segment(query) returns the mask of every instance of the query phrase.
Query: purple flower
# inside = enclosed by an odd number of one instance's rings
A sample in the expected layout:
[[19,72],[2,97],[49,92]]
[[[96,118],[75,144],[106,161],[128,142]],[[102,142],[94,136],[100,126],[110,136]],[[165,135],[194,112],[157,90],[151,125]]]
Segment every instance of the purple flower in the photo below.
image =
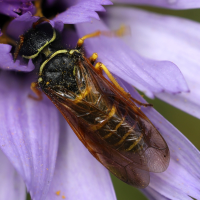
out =
[[4,0],[0,1],[0,13],[11,17],[18,17],[18,14],[23,14],[27,12],[28,11],[32,13],[33,14],[34,14],[36,9],[35,8],[31,1],[25,0]]
[[[92,157],[78,139],[54,106],[46,97],[41,101],[35,101],[27,96],[32,93],[29,87],[31,82],[38,80],[35,75],[34,66],[30,59],[27,64],[20,56],[14,64],[12,53],[12,46],[8,44],[0,44],[0,67],[7,70],[2,70],[0,74],[0,118],[1,124],[0,129],[1,165],[0,175],[3,181],[0,192],[0,199],[5,199],[9,189],[9,199],[26,199],[25,184],[33,200],[64,198],[69,199],[116,199],[109,175],[106,169]],[[111,4],[110,0],[55,1],[47,1],[47,7],[54,6],[61,12],[51,22],[64,36],[64,44],[74,45],[79,37],[96,30],[104,30],[117,29],[122,23],[131,27],[132,36],[125,37],[125,42],[120,38],[108,38],[102,36],[86,40],[85,47],[88,56],[95,52],[99,55],[98,61],[104,63],[120,82],[131,94],[135,98],[144,101],[131,85],[144,92],[148,96],[152,98],[156,96],[169,103],[195,116],[200,118],[200,94],[198,90],[200,83],[197,77],[199,60],[199,24],[188,20],[169,16],[163,16],[136,9],[111,6],[106,9],[106,13],[100,13],[101,19],[96,11],[105,11],[102,6]],[[150,199],[182,199],[200,198],[199,169],[200,155],[198,150],[172,125],[152,108],[141,108],[164,137],[170,149],[171,157],[169,168],[163,173],[151,173],[150,185],[141,191]],[[30,16],[36,11],[33,5],[26,1],[16,1],[12,2],[8,1],[0,2],[0,13],[16,18],[7,27],[6,34],[17,40],[19,36],[27,30],[37,18]],[[145,4],[175,9],[192,8],[199,7],[200,3],[196,0],[191,1],[181,0],[177,1],[153,0],[124,0],[120,2]],[[75,24],[76,32],[63,30],[63,24]],[[12,71],[22,71],[20,74]]]

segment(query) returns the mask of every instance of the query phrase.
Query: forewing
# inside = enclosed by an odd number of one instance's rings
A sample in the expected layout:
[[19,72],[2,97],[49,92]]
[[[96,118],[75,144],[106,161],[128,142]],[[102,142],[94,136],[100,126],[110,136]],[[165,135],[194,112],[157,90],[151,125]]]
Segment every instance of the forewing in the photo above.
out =
[[75,115],[75,112],[71,108],[74,104],[68,99],[62,99],[59,93],[53,90],[48,90],[50,91],[46,91],[46,94],[60,111],[78,137],[95,158],[100,162],[112,173],[117,177],[128,184],[136,187],[143,188],[149,185],[149,172],[140,169],[135,167],[132,163],[132,161],[128,159],[118,152],[112,148],[107,145],[99,136],[92,131],[90,125],[85,123],[79,116]]
[[[69,98],[64,97],[70,95],[70,92],[62,88],[62,90],[47,89],[44,91],[46,94],[60,111],[67,121],[78,137],[95,158],[99,161],[116,176],[123,181],[135,187],[143,188],[149,185],[149,171],[156,172],[162,172],[167,168],[169,161],[169,150],[166,143],[160,134],[145,115],[138,109],[136,105],[100,74],[98,74],[91,64],[90,65],[87,60],[83,63],[82,67],[86,69],[87,73],[87,81],[86,86],[87,88],[91,87],[92,89],[91,94],[95,94],[97,91],[101,93],[102,98],[106,98],[111,105],[115,104],[117,108],[121,112],[127,112],[127,115],[130,119],[130,121],[136,117],[142,122],[145,128],[143,132],[144,136],[143,137],[144,143],[146,144],[144,149],[137,153],[126,152],[119,149],[116,149],[106,143],[106,141],[95,132],[92,125],[87,123],[83,119],[81,115],[77,115],[77,112],[85,115],[90,112],[88,109],[84,109],[84,106],[80,106]],[[100,112],[91,101],[95,98],[95,95],[88,100],[81,100],[86,106],[86,108],[93,107],[93,110],[97,109],[96,114]],[[95,112],[93,114],[95,118]]]
[[153,172],[162,172],[166,170],[169,164],[170,156],[169,148],[167,144],[162,136],[142,111],[135,105],[133,101],[122,93],[110,82],[103,76],[95,71],[93,67],[88,63],[83,63],[88,66],[89,71],[93,78],[96,83],[101,91],[102,95],[110,99],[110,103],[116,105],[118,109],[122,112],[128,112],[127,116],[128,116],[130,122],[129,123],[133,125],[135,122],[136,117],[139,122],[143,124],[143,139],[146,147],[136,155],[130,152],[121,152],[117,150],[127,158],[133,161],[133,165],[138,168]]

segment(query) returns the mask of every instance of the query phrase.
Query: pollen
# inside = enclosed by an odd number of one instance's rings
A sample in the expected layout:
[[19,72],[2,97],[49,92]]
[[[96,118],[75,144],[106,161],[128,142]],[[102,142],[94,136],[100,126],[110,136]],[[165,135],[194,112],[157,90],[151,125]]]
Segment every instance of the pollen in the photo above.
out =
[[56,196],[57,194],[59,196],[61,191],[60,190],[56,192]]
[[66,198],[63,194],[62,199],[66,199]]
[[51,82],[46,82],[46,85],[49,85],[50,83]]
[[41,76],[38,80],[39,83],[42,82],[43,78],[42,80]]

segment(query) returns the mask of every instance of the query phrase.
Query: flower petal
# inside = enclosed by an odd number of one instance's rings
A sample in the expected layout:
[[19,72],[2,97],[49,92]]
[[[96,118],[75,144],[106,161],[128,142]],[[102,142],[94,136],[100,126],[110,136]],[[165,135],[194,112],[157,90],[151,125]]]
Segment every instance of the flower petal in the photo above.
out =
[[[133,36],[133,37],[126,42],[132,49],[144,56],[146,56],[151,59],[166,60],[170,60],[178,66],[182,73],[190,89],[190,93],[185,93],[174,95],[164,93],[162,94],[157,94],[156,96],[169,103],[196,117],[200,118],[200,92],[199,88],[200,84],[200,80],[198,76],[199,72],[200,54],[200,24],[192,21],[175,17],[159,15],[137,9],[121,8],[113,7],[108,9],[108,17],[106,18],[107,22],[111,28],[115,27],[123,23],[130,26]],[[172,79],[169,84],[174,84]],[[119,13],[123,13],[123,15],[119,15]]]
[[32,24],[38,20],[38,17],[33,17],[31,13],[29,12],[26,13],[12,20],[9,24],[7,28],[7,30],[6,32],[8,35],[16,40],[18,40],[20,35],[23,35],[26,31],[32,27]]
[[16,0],[14,1],[8,1],[0,2],[0,13],[11,17],[18,17],[20,12],[20,14],[21,14],[25,14],[24,13],[29,11],[30,12],[33,14],[34,14],[36,10],[33,4],[29,1],[20,1]]
[[132,4],[143,5],[147,5],[161,7],[173,9],[187,9],[196,8],[200,8],[200,4],[199,0],[166,0],[111,0],[115,3],[121,3],[126,4],[124,3]]
[[32,92],[29,89],[32,78],[28,75],[12,73],[7,71],[1,71],[0,78],[1,83],[0,86],[0,92],[1,96],[0,101],[0,119],[1,123],[0,130],[0,146],[15,168],[22,177],[33,200],[44,200],[49,188],[54,171],[58,145],[59,130],[57,110],[46,97],[41,101],[37,101],[27,96]]
[[56,165],[55,173],[52,182],[47,199],[51,200],[55,200],[57,195],[61,198],[65,199],[64,198],[72,200],[86,200],[84,199],[91,200],[114,200],[116,199],[110,176],[106,168],[101,165],[88,151],[79,140],[62,116],[61,122],[62,124],[58,154]]
[[89,0],[85,0],[79,2],[73,6],[69,7],[65,12],[61,13],[54,18],[55,21],[60,20],[64,22],[62,23],[68,24],[72,24],[84,22],[91,21],[91,18],[94,18],[99,19],[99,17],[96,11],[105,11],[105,10],[102,5],[112,5],[111,1],[107,0],[101,1],[103,0],[92,0],[94,1]]
[[[143,191],[151,199],[160,199],[187,200],[191,200],[190,196],[196,199],[200,199],[200,187],[199,180],[200,174],[199,169],[200,157],[200,153],[187,138],[163,117],[153,108],[146,108],[142,107],[141,109],[151,121],[159,131],[162,135],[166,141],[169,147],[171,156],[170,163],[168,168],[165,172],[161,173],[151,173],[151,178],[149,186]],[[125,86],[134,98],[140,101],[145,103],[144,99],[133,89],[133,87],[124,82],[123,82]]]
[[26,199],[26,188],[24,183],[21,177],[19,176],[14,168],[8,159],[0,149],[0,159],[1,163],[0,168],[0,199],[5,200],[3,199],[16,200],[16,198],[17,196],[17,199],[24,200]]
[[[99,56],[98,61],[102,62],[107,66],[110,71],[119,76],[128,82],[136,87],[140,90],[144,91],[148,96],[153,97],[153,93],[156,93],[166,91],[172,93],[177,93],[183,91],[189,91],[183,77],[178,68],[173,63],[166,61],[158,61],[152,60],[142,57],[132,50],[124,43],[119,38],[101,37],[95,37],[97,38],[92,38],[85,41],[85,48],[87,52],[91,55],[92,53],[97,52]],[[94,20],[92,24],[90,23],[85,23],[77,24],[76,26],[80,37],[84,35],[92,32],[98,30],[107,30],[107,27],[100,21]]]
[[[16,70],[25,72],[29,72],[33,70],[34,70],[35,67],[30,59],[28,62],[27,64],[22,57],[18,56],[16,61],[14,63],[14,60],[12,54],[10,53],[11,47],[10,45],[2,44],[0,44],[2,47],[0,49],[2,57],[0,59],[0,67],[4,69]],[[38,20],[38,17],[33,17],[31,13],[29,12],[28,12],[16,18],[10,22],[7,28],[6,33],[12,38],[16,40],[19,40],[19,36],[24,34],[27,30],[31,28],[32,24]]]
[[12,47],[10,45],[4,44],[0,44],[0,67],[1,69],[12,70],[28,72],[32,71],[35,68],[34,65],[30,65],[30,64],[27,66],[28,65],[21,60],[23,59],[19,60],[18,60],[14,63],[12,54],[10,52]]
[[[29,12],[26,13],[12,20],[9,24],[7,28],[6,32],[8,35],[16,40],[19,40],[19,36],[24,34],[25,32],[31,28],[32,28],[33,23],[37,21],[39,18],[40,17],[32,16],[33,15]],[[62,21],[55,21],[55,22],[50,20],[51,25],[55,28],[60,32],[63,30],[64,25]]]
[[[26,62],[19,56],[18,56],[16,61],[14,64],[12,54],[10,53],[11,47],[11,46],[4,44],[0,44],[1,47],[0,52],[2,56],[0,58],[0,67],[4,69],[16,70],[20,71],[29,72],[33,70],[34,70],[35,66],[33,65],[32,60],[29,60],[28,63],[24,63]],[[7,34],[11,37],[17,40],[18,40],[19,36],[24,34],[26,31],[32,27],[32,24],[38,20],[38,17],[33,17],[30,12],[28,12],[11,21],[7,29]],[[60,32],[63,30],[64,24],[60,21],[56,22],[50,21],[51,25],[54,27]]]
[[29,12],[33,14],[33,16],[36,12],[36,9],[32,2],[28,1],[28,2],[21,3],[20,10],[20,14],[25,14],[23,13]]
[[0,2],[0,13],[11,17],[18,17],[17,11],[18,12],[20,12],[19,8],[20,6],[20,2],[11,2],[13,3],[9,2]]

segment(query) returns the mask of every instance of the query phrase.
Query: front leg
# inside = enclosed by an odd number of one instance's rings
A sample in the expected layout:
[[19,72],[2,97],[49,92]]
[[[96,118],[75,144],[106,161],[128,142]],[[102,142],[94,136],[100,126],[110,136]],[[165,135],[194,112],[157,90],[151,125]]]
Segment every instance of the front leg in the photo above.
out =
[[132,100],[133,101],[137,104],[141,106],[147,107],[148,106],[154,106],[151,104],[146,104],[139,101],[134,98],[121,87],[117,81],[110,72],[105,65],[99,62],[95,65],[95,69],[99,72],[102,73],[102,69],[105,72],[108,77],[115,87],[123,93],[127,98]]

